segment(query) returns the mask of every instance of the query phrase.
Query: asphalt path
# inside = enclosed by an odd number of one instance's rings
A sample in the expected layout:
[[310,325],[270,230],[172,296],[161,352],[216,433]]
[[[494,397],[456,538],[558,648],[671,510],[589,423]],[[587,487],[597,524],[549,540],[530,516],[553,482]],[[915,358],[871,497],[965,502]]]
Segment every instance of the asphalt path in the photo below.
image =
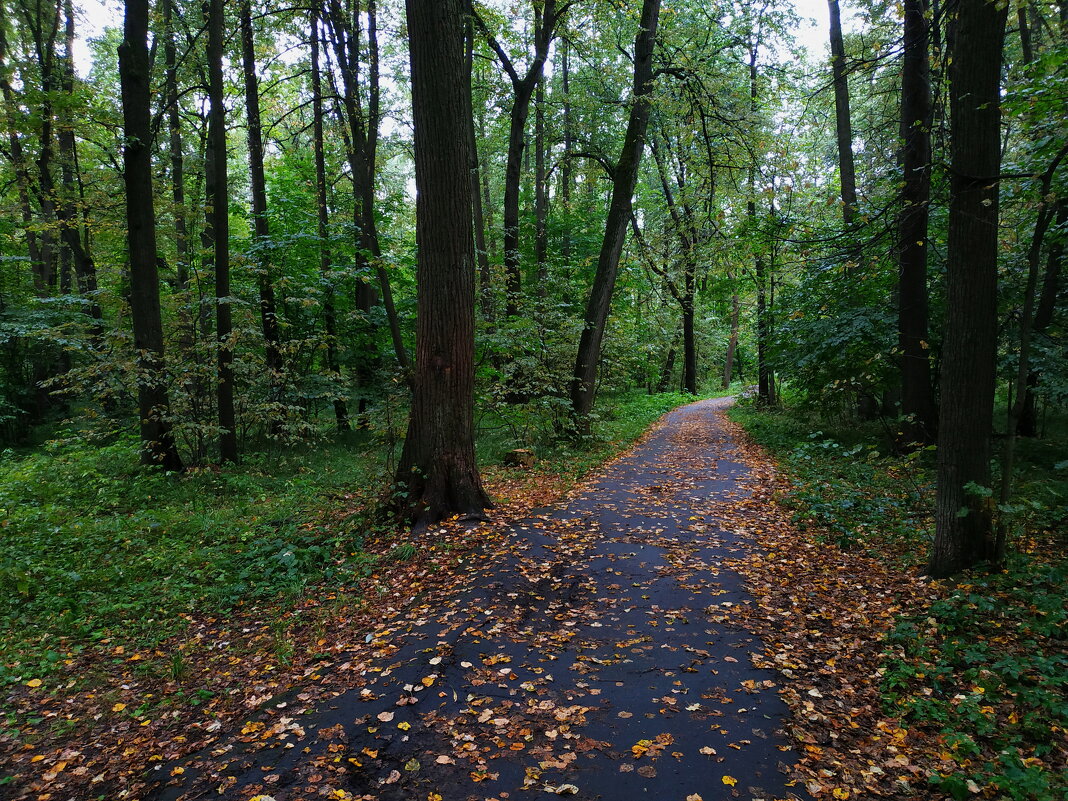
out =
[[682,407],[665,416],[644,441],[570,499],[518,522],[456,582],[449,600],[435,608],[401,616],[367,635],[366,651],[343,665],[359,675],[355,686],[322,703],[300,706],[300,688],[270,701],[238,730],[226,732],[207,750],[148,770],[152,801],[268,796],[279,801],[320,798],[442,801],[565,797],[609,801],[684,801],[806,799],[808,794],[788,777],[796,756],[781,730],[789,712],[777,693],[783,677],[753,666],[750,654],[763,652],[760,640],[730,624],[729,606],[752,603],[739,576],[725,565],[749,545],[715,518],[715,505],[744,497],[747,470],[718,415],[727,401],[709,400]]

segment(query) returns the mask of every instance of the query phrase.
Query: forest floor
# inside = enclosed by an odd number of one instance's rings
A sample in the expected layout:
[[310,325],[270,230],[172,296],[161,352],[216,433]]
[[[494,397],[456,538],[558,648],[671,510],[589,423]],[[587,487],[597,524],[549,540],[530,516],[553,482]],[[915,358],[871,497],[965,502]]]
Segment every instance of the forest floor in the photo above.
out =
[[497,476],[495,492],[517,499],[473,529],[451,520],[409,544],[385,540],[375,572],[350,589],[309,598],[281,622],[239,609],[224,617],[192,617],[179,663],[164,677],[139,674],[136,667],[154,655],[115,648],[105,689],[64,692],[28,682],[18,702],[34,709],[47,736],[6,738],[15,781],[0,789],[19,799],[186,801],[203,798],[358,799],[389,801],[487,801],[557,795],[591,799],[680,801],[945,797],[927,785],[932,772],[951,769],[959,755],[930,728],[913,727],[886,713],[883,680],[887,634],[901,615],[921,610],[945,593],[944,587],[858,549],[841,550],[797,529],[780,501],[786,487],[773,462],[722,414],[724,401],[701,401],[667,414],[639,444],[561,500],[558,485],[513,471]]

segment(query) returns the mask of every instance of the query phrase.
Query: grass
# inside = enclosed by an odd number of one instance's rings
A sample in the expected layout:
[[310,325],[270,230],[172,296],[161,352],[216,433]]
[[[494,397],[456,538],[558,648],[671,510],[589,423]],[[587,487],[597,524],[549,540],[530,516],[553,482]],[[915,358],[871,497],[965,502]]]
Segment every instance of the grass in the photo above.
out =
[[[1021,441],[1016,495],[1003,513],[1012,516],[1015,549],[1003,571],[973,570],[944,585],[940,599],[918,612],[900,616],[886,638],[880,685],[886,712],[935,735],[940,745],[940,764],[928,774],[932,786],[954,798],[993,797],[1015,801],[1052,801],[1068,797],[1068,769],[1064,760],[1068,734],[1068,543],[1065,539],[1068,439],[1054,435],[1044,440]],[[795,521],[821,539],[842,548],[859,548],[908,570],[920,569],[926,558],[933,530],[933,448],[904,456],[888,455],[879,428],[858,426],[839,431],[818,428],[819,422],[795,412],[759,410],[743,404],[730,413],[762,445],[776,456],[792,482],[785,503],[792,509]]]
[[[208,616],[242,605],[258,604],[281,618],[303,594],[330,590],[368,575],[380,559],[403,559],[413,548],[392,525],[385,524],[372,512],[384,486],[387,443],[337,441],[280,453],[246,455],[240,466],[191,470],[180,477],[137,466],[137,442],[125,438],[103,446],[70,438],[21,454],[6,451],[0,459],[0,533],[4,547],[0,557],[0,684],[46,678],[87,648],[155,647],[181,631],[191,615]],[[485,418],[478,445],[481,463],[492,466],[512,447],[536,447],[539,473],[563,474],[572,482],[633,442],[662,413],[694,398],[677,394],[633,395],[602,399],[594,436],[579,444],[553,442],[544,410],[515,408]],[[397,545],[382,557],[371,557],[362,550],[366,538],[394,531]]]
[[360,569],[361,531],[338,523],[353,500],[345,495],[370,485],[377,464],[367,454],[331,444],[274,459],[250,457],[239,467],[195,470],[178,477],[138,467],[136,443],[126,439],[104,446],[74,443],[49,446],[33,455],[0,460],[0,517],[4,546],[0,568],[0,681],[47,674],[72,653],[108,638],[146,646],[164,640],[184,625],[183,613],[224,610],[236,604],[298,594],[309,584],[342,578]]

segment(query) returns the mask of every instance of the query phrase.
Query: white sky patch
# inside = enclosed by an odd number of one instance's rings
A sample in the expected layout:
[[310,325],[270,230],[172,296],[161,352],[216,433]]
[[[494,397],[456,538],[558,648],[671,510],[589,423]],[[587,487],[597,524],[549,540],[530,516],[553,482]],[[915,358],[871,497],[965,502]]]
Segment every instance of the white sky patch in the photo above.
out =
[[[91,66],[91,57],[87,41],[98,36],[108,27],[121,27],[123,23],[123,4],[118,0],[80,0],[75,55],[77,71],[83,76],[87,75]],[[827,0],[790,0],[803,22],[795,34],[799,42],[806,47],[814,63],[818,63],[828,58],[829,16]],[[842,3],[843,28],[848,31],[857,29],[858,21],[847,3]]]

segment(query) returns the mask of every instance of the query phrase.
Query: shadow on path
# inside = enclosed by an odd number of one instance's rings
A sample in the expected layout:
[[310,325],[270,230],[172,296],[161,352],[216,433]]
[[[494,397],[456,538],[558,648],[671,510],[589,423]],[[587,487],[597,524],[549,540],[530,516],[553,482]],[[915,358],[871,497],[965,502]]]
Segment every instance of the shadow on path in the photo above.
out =
[[160,765],[149,772],[153,801],[218,797],[243,799],[262,793],[281,801],[311,798],[454,801],[548,797],[546,792],[604,801],[749,799],[808,798],[801,786],[791,787],[787,771],[797,758],[779,731],[788,710],[777,695],[778,674],[752,667],[750,653],[763,651],[760,641],[728,625],[725,607],[751,602],[738,575],[722,565],[745,546],[707,513],[713,503],[744,496],[745,465],[732,459],[735,447],[717,418],[726,401],[702,401],[669,413],[647,439],[571,501],[515,523],[498,550],[459,582],[449,603],[368,635],[372,657],[337,668],[358,671],[356,686],[323,704],[301,706],[300,691],[274,699],[240,730],[178,764]]

